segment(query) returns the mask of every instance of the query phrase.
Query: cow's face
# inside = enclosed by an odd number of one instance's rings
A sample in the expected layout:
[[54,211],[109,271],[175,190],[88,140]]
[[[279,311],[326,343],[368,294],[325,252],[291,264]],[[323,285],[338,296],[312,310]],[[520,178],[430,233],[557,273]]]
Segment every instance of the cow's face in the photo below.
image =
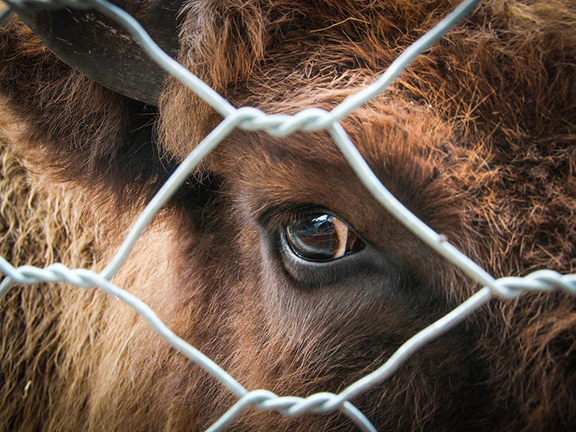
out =
[[[356,176],[328,134],[299,132],[281,140],[263,132],[234,131],[200,167],[196,181],[211,191],[194,218],[187,216],[195,206],[193,195],[179,202],[180,239],[190,244],[177,257],[185,283],[176,288],[184,305],[191,305],[202,292],[205,318],[213,329],[201,340],[248,389],[266,388],[281,395],[307,396],[318,391],[338,392],[382,364],[405,340],[446,313],[473,291],[475,285],[413,235],[377,203]],[[399,98],[386,97],[354,112],[342,124],[378,177],[403,203],[428,224],[471,255],[478,253],[468,238],[466,209],[461,206],[470,166],[482,165],[478,156],[458,147],[458,139],[449,126],[426,108],[415,107]],[[461,328],[426,349],[394,377],[355,402],[381,430],[396,427],[418,428],[425,424],[460,425],[486,424],[491,421],[482,407],[487,390],[485,366],[470,353],[477,349],[475,329]],[[178,88],[163,108],[166,151],[193,150],[194,142],[177,142],[170,131],[180,127],[176,108],[180,113],[189,96]],[[291,430],[306,430],[336,420],[332,417],[291,421],[261,414],[243,420],[253,427],[287,427]],[[287,94],[280,104],[267,103],[258,108],[273,113],[288,105],[301,106],[306,102],[300,94],[293,103]],[[329,100],[314,99],[317,105],[329,110],[341,94]],[[466,411],[450,402],[455,395],[468,401]],[[195,341],[195,325],[188,328],[190,340]],[[439,405],[448,411],[437,412]],[[213,421],[222,413],[214,412]]]
[[[155,219],[113,281],[144,300],[173,331],[217,362],[249,390],[264,388],[283,396],[308,396],[317,392],[338,392],[384,363],[404,341],[448,312],[477,289],[477,285],[425,245],[379,205],[355,175],[327,132],[297,132],[285,137],[236,129],[191,172],[188,180]],[[544,110],[537,104],[526,108],[524,101],[536,93],[542,106],[574,87],[564,71],[552,84],[544,85],[533,60],[557,58],[517,43],[524,27],[510,25],[508,46],[490,28],[508,14],[493,1],[418,60],[387,92],[343,118],[341,124],[381,182],[416,216],[499,277],[550,263],[554,244],[573,225],[569,216],[555,219],[543,245],[530,250],[520,238],[539,239],[537,224],[553,217],[542,213],[550,201],[570,216],[571,201],[562,187],[538,188],[542,172],[557,167],[571,173],[571,154],[542,145],[541,123],[545,121],[561,143],[573,136],[573,103]],[[64,180],[60,187],[76,207],[92,207],[100,263],[108,261],[139,212],[180,161],[223,119],[180,82],[169,80],[161,92],[158,109],[110,92],[58,62],[23,26],[12,23],[11,33],[4,33],[1,54],[3,133],[11,150],[44,178],[45,185]],[[451,5],[414,5],[407,2],[280,2],[187,2],[182,13],[179,60],[237,107],[253,106],[267,113],[295,114],[305,108],[331,109],[372,80]],[[424,348],[390,378],[352,401],[380,430],[484,429],[498,423],[526,426],[529,413],[512,420],[508,413],[537,406],[532,424],[563,424],[565,417],[552,412],[559,405],[547,388],[572,389],[560,361],[571,362],[572,304],[551,298],[487,309]],[[59,329],[50,334],[55,348],[48,358],[61,369],[44,378],[46,388],[57,389],[37,405],[49,411],[52,398],[61,401],[67,416],[53,415],[54,430],[88,424],[88,429],[151,430],[195,430],[207,427],[237,400],[223,385],[173,350],[122,303],[94,293],[70,296],[62,289],[62,311],[53,313]],[[312,415],[295,419],[250,409],[232,426],[238,430],[351,430],[354,426],[341,414]],[[520,69],[535,88],[505,85],[505,78]],[[538,154],[551,153],[547,168],[529,169]],[[536,7],[531,13],[545,17],[548,11]],[[524,15],[521,7],[513,13],[519,23]]]

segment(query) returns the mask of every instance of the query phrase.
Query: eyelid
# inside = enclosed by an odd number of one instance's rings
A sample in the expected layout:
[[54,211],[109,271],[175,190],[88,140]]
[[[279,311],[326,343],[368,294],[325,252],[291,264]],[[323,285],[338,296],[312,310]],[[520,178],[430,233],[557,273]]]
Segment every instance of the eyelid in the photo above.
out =
[[263,211],[258,215],[256,215],[256,219],[261,226],[272,231],[284,226],[285,226],[294,220],[304,218],[316,214],[327,214],[335,217],[339,217],[324,207],[317,205],[308,203],[304,204],[284,203],[286,204],[270,207]]

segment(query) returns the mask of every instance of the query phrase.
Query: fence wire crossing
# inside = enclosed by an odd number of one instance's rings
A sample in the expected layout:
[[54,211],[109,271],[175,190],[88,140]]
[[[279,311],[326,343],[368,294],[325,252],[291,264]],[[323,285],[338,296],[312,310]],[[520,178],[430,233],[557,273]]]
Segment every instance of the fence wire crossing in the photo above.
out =
[[[12,11],[35,12],[50,9],[94,9],[118,22],[137,40],[146,53],[163,69],[178,79],[225,118],[186,158],[142,212],[115,256],[100,274],[84,269],[70,269],[60,263],[50,265],[43,269],[31,266],[14,267],[0,256],[0,271],[6,276],[0,284],[0,297],[16,284],[30,285],[42,282],[67,282],[81,288],[99,288],[115,296],[132,307],[174,348],[218,380],[239,399],[208,431],[213,432],[224,430],[249,407],[277,411],[287,416],[295,417],[306,412],[323,413],[339,410],[351,419],[362,431],[371,432],[376,430],[367,418],[349,401],[390,376],[417,350],[449,330],[494,297],[514,298],[528,291],[543,291],[560,290],[576,296],[576,275],[562,275],[550,270],[537,271],[523,278],[511,277],[496,279],[421,221],[398,201],[381,183],[364,160],[339,122],[355,109],[382,93],[416,58],[467,16],[482,0],[466,0],[431,30],[404,51],[379,78],[370,85],[347,99],[332,110],[308,109],[293,115],[268,115],[252,107],[235,108],[215,91],[160,49],[135,19],[122,9],[104,0],[3,0],[9,7],[0,12],[0,24],[4,23]],[[235,128],[247,130],[263,130],[274,136],[283,137],[297,131],[328,131],[359,178],[377,200],[404,225],[431,247],[484,287],[455,309],[405,342],[385,363],[338,394],[323,392],[304,398],[278,395],[263,389],[249,392],[224,370],[198,350],[174,334],[144,302],[109,281],[124,263],[142,233],[156,214],[184,182],[194,167]]]

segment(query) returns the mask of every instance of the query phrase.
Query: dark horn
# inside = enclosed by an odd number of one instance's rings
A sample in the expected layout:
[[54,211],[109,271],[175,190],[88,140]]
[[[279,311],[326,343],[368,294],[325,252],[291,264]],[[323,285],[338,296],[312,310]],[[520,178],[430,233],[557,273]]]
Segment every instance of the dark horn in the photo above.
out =
[[[119,24],[95,11],[59,9],[34,14],[18,13],[21,18],[53,53],[70,66],[106,87],[131,98],[153,105],[157,105],[160,93],[167,74],[149,58],[127,32]],[[177,56],[179,48],[177,19],[183,0],[115,0],[114,3],[136,18],[157,44],[172,57]]]

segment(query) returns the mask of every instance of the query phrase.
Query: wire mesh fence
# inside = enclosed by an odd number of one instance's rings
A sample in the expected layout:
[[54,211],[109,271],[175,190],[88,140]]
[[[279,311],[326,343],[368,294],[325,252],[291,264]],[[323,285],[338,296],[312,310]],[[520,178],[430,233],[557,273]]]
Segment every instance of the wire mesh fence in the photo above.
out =
[[[347,99],[332,110],[307,109],[294,115],[268,115],[257,109],[249,107],[235,108],[211,88],[161,50],[138,23],[128,13],[104,0],[3,0],[9,7],[1,12],[0,22],[5,21],[12,11],[36,11],[59,8],[94,9],[118,22],[138,41],[144,50],[159,66],[182,82],[225,118],[187,157],[142,212],[114,257],[100,274],[84,269],[70,269],[58,263],[42,268],[24,266],[16,268],[0,256],[0,269],[6,277],[0,285],[0,297],[16,284],[28,285],[43,282],[66,282],[85,289],[100,288],[128,304],[144,317],[160,336],[186,357],[203,368],[239,399],[209,430],[214,431],[224,430],[248,407],[277,411],[287,416],[297,416],[306,412],[323,413],[340,410],[365,431],[374,431],[372,424],[350,401],[370,388],[392,376],[412,354],[459,323],[494,297],[514,298],[528,291],[543,291],[560,290],[576,296],[576,275],[562,275],[549,270],[538,271],[523,278],[513,277],[495,279],[451,244],[446,238],[429,228],[397,200],[381,183],[364,160],[339,122],[355,109],[379,95],[422,53],[460,22],[479,4],[481,0],[467,0],[399,56],[387,70],[370,85]],[[339,393],[318,393],[306,398],[278,395],[266,390],[249,391],[231,376],[201,352],[174,334],[147,305],[131,294],[109,282],[126,260],[140,236],[157,213],[177,191],[200,161],[236,128],[253,131],[264,131],[276,137],[284,137],[298,131],[327,131],[331,136],[359,178],[380,204],[428,245],[484,287],[458,307],[408,340],[380,367]]]

